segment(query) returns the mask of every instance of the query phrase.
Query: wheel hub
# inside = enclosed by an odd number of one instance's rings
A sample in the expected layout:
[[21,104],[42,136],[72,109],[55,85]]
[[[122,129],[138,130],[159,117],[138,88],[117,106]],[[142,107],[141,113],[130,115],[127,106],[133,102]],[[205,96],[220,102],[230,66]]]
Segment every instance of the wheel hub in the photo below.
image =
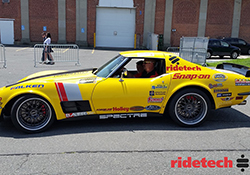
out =
[[30,112],[30,115],[33,117],[37,116],[38,112],[36,109],[32,109]]

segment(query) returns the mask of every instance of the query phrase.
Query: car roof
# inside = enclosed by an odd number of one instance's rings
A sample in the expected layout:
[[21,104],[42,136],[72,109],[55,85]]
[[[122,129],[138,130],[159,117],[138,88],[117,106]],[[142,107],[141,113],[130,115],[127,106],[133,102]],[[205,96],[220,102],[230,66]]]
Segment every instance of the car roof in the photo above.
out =
[[145,50],[137,50],[135,51],[130,51],[120,52],[121,55],[125,57],[131,57],[146,58],[165,58],[165,55],[169,53],[161,51]]

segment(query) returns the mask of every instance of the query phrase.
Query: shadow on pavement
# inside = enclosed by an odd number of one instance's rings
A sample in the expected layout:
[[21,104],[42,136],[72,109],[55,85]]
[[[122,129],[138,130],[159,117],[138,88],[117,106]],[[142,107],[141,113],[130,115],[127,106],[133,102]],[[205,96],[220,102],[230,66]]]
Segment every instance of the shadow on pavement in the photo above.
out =
[[90,120],[79,119],[75,120],[68,120],[58,121],[53,124],[49,129],[43,132],[34,134],[27,134],[20,131],[15,128],[12,124],[10,119],[0,123],[0,136],[3,137],[24,138],[41,137],[82,133],[108,132],[125,131],[147,131],[151,130],[178,131],[205,131],[226,129],[233,128],[237,128],[250,127],[250,117],[244,114],[239,111],[232,108],[226,108],[224,109],[212,110],[208,118],[202,125],[195,127],[183,127],[179,126],[175,123],[169,118],[165,117],[146,118],[124,119],[116,119],[100,120],[96,119]]

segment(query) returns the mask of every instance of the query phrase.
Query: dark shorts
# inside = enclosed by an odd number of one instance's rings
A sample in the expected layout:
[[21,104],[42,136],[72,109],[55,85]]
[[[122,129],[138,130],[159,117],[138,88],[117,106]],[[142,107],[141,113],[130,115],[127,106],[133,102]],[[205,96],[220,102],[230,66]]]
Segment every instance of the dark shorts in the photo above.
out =
[[48,50],[44,52],[49,53],[54,52],[51,47],[52,46],[48,46],[47,49]]

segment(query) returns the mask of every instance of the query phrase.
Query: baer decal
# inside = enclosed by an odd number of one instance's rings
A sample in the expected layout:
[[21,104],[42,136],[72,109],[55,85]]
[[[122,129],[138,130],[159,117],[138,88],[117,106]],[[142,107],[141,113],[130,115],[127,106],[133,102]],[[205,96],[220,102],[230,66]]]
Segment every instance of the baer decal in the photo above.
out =
[[67,119],[68,118],[69,118],[81,116],[88,115],[87,112],[78,112],[76,113],[69,113],[65,114]]

